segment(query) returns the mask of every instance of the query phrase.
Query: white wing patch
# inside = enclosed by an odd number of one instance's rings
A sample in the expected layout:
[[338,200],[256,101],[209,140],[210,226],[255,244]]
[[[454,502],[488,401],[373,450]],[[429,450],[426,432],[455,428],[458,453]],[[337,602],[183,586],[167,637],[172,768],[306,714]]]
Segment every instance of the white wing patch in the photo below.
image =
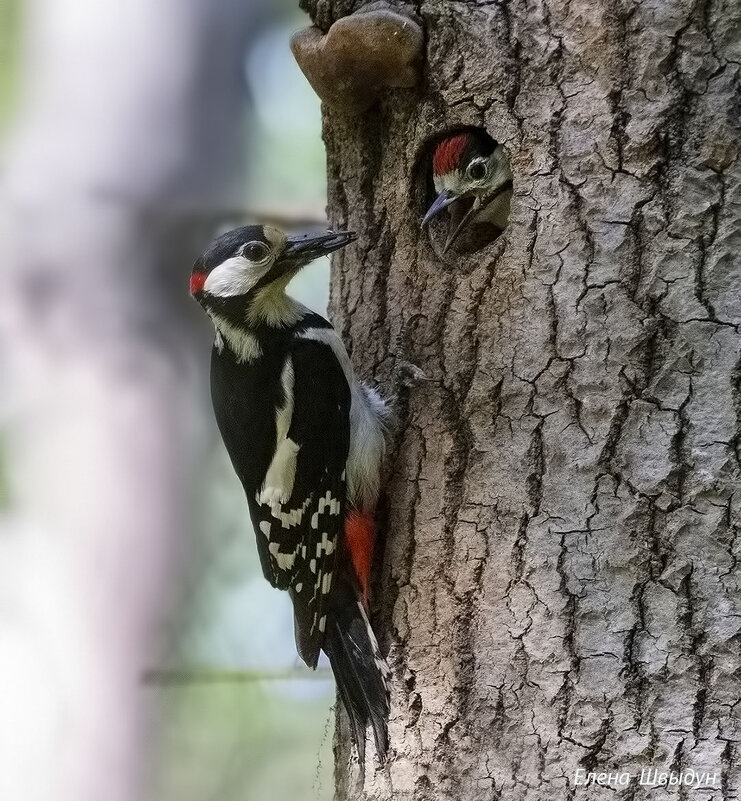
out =
[[271,542],[269,545],[269,551],[275,560],[279,570],[287,571],[292,569],[296,558],[296,553],[284,553],[280,552],[280,545],[276,542]]
[[294,372],[292,360],[289,354],[284,363],[281,375],[281,381],[284,397],[283,404],[276,410],[276,451],[266,474],[258,500],[262,504],[270,505],[287,503],[292,493],[295,479],[297,456],[301,447],[287,436],[293,415],[294,403]]
[[264,484],[259,496],[259,503],[270,505],[287,503],[293,491],[299,445],[287,437],[278,447],[266,474]]
[[330,555],[334,550],[335,544],[334,540],[329,538],[326,532],[323,532],[321,541],[317,542],[316,553],[317,558],[321,558],[322,554]]

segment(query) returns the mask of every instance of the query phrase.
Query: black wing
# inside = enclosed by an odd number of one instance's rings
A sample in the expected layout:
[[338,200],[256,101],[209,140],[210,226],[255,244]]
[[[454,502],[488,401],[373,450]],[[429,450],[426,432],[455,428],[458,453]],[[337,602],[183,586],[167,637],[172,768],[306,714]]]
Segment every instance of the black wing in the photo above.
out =
[[291,346],[293,410],[287,436],[299,446],[293,490],[287,503],[260,504],[259,493],[250,502],[263,572],[272,585],[282,589],[290,589],[294,607],[298,651],[307,664],[315,667],[326,626],[326,599],[331,588],[345,513],[345,470],[349,446],[350,389],[340,364],[330,346],[316,341],[299,339]]

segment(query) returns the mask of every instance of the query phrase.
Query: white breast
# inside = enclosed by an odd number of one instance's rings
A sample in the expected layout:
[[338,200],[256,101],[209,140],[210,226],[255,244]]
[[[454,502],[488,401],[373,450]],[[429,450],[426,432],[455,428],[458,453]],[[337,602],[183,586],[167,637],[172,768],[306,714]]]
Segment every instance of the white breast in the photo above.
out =
[[385,450],[385,428],[390,412],[386,403],[377,391],[356,380],[348,354],[338,334],[332,329],[307,329],[300,337],[321,342],[331,347],[342,368],[350,388],[351,398],[350,421],[350,440],[346,476],[347,480],[348,500],[359,509],[373,510],[380,490],[381,468]]

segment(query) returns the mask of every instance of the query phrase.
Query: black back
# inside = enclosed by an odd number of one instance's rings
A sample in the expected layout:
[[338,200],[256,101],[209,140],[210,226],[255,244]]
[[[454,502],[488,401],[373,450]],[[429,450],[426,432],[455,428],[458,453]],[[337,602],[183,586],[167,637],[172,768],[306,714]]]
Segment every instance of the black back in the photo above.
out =
[[[212,359],[212,396],[217,422],[235,470],[246,492],[263,573],[272,585],[281,589],[291,588],[295,611],[297,642],[301,656],[311,666],[315,666],[324,637],[328,599],[332,584],[344,521],[346,500],[345,473],[350,437],[350,388],[339,361],[328,344],[299,336],[306,327],[332,328],[322,317],[323,326],[315,326],[315,315],[308,315],[300,325],[288,330],[261,331],[259,340],[263,355],[251,362],[238,362],[226,344],[220,352],[215,348]],[[260,504],[259,495],[276,448],[276,410],[286,403],[280,375],[289,356],[293,367],[293,413],[287,437],[299,445],[293,491],[287,503]]]

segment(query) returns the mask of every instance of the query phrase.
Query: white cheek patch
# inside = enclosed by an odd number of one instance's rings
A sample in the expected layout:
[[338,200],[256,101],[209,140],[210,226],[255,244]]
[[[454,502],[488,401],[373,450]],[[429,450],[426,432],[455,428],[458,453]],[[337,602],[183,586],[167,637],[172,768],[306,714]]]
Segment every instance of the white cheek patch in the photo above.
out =
[[241,256],[235,256],[224,261],[210,272],[204,284],[204,290],[211,295],[219,297],[230,297],[246,295],[268,271],[272,265],[272,259],[261,265],[255,265]]

